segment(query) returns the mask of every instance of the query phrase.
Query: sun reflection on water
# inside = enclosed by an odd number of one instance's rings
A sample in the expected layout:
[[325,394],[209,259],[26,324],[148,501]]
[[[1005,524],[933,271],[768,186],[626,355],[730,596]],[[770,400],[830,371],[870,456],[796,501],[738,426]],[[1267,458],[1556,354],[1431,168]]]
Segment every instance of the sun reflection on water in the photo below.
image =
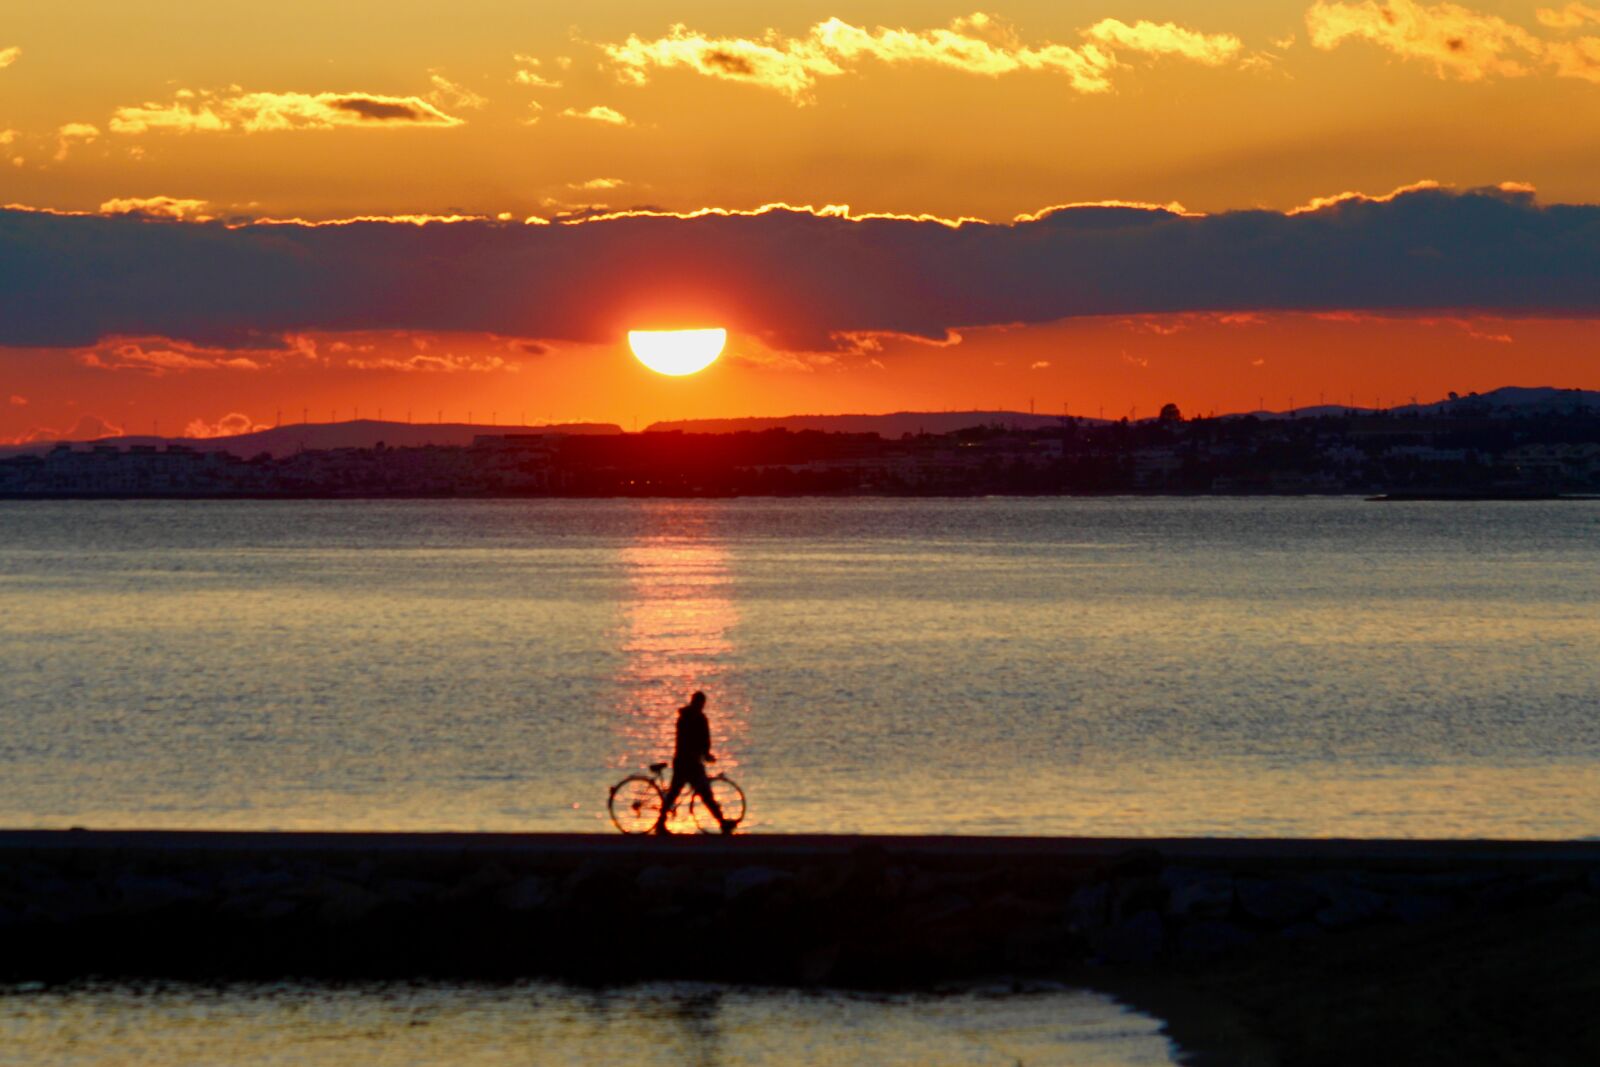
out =
[[685,533],[676,508],[666,504],[652,526],[675,532],[645,535],[621,550],[620,559],[629,587],[616,642],[626,658],[616,678],[614,767],[631,771],[671,758],[676,711],[696,689],[705,691],[715,762],[707,769],[713,774],[736,769],[748,730],[748,701],[734,673],[735,647],[732,633],[739,621],[728,551],[721,542],[693,532]]

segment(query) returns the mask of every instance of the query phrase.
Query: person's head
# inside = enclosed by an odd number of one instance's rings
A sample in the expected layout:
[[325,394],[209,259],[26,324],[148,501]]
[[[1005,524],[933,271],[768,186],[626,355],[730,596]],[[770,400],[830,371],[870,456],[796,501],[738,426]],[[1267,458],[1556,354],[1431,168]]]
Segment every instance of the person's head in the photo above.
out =
[[706,702],[706,695],[701,691],[696,690],[692,695],[690,699],[689,707],[695,710],[702,710]]

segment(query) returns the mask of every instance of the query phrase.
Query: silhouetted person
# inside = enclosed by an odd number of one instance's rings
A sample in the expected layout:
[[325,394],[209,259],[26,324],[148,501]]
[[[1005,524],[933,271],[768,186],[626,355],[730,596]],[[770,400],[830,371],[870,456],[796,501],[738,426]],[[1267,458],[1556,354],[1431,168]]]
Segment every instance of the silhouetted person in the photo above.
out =
[[673,773],[655,829],[656,833],[667,833],[666,818],[684,787],[690,786],[717,821],[724,835],[732,832],[734,823],[724,817],[721,808],[713,797],[705,763],[716,761],[711,749],[709,724],[704,711],[706,697],[703,692],[697,691],[692,694],[689,704],[679,709],[675,730],[675,745],[672,763]]

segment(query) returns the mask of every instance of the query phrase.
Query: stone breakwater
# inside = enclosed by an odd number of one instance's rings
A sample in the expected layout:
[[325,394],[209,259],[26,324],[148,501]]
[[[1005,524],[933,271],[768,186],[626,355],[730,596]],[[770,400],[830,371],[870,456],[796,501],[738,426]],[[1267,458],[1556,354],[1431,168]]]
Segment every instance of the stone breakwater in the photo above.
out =
[[572,835],[289,834],[0,831],[0,980],[56,980],[95,975],[239,978],[291,975],[337,978],[426,976],[501,977],[544,975],[608,982],[650,977],[907,987],[994,973],[1069,973],[1089,965],[1201,969],[1265,946],[1336,939],[1378,929],[1464,923],[1600,901],[1600,843],[795,837],[635,839]]

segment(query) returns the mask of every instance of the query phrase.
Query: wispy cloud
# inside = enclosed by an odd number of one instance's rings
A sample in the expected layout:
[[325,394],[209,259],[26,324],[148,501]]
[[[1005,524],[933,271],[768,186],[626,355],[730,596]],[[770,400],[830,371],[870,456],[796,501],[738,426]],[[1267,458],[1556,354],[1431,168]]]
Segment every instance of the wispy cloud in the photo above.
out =
[[19,46],[11,46],[0,50],[0,70],[10,66],[21,56],[22,50]]
[[[1600,36],[1544,38],[1523,26],[1493,14],[1481,12],[1454,3],[1424,4],[1411,0],[1365,0],[1359,3],[1317,0],[1305,14],[1311,45],[1329,51],[1351,40],[1364,40],[1405,59],[1430,63],[1439,77],[1473,82],[1492,77],[1517,78],[1543,71],[1558,76],[1600,82]],[[1572,3],[1561,9],[1542,9],[1537,12],[1538,23],[1550,30],[1576,30],[1596,18],[1600,11],[1583,3]]]
[[357,370],[436,373],[476,372],[483,373],[497,371],[515,372],[520,369],[517,364],[498,356],[459,356],[449,353],[441,354],[419,353],[406,358],[381,357],[368,359],[354,358],[348,360],[346,365]]
[[1600,23],[1600,8],[1579,2],[1572,2],[1559,9],[1541,8],[1536,13],[1536,18],[1544,26],[1560,29],[1572,29],[1581,27],[1588,23]]
[[258,423],[245,413],[233,412],[223,416],[214,423],[198,418],[190,421],[185,428],[183,436],[190,438],[212,438],[236,436],[272,428],[270,424]]
[[891,65],[923,65],[991,77],[1029,71],[1061,74],[1078,93],[1108,92],[1113,71],[1128,64],[1118,58],[1119,51],[1178,57],[1214,66],[1236,59],[1243,45],[1233,34],[1207,34],[1169,23],[1102,21],[1081,31],[1083,44],[1024,43],[1009,24],[982,12],[954,20],[948,27],[924,30],[857,26],[835,17],[816,24],[803,36],[788,37],[771,30],[760,38],[718,37],[675,24],[665,36],[648,40],[632,34],[625,42],[600,46],[624,80],[643,85],[655,69],[684,69],[709,77],[754,85],[777,91],[799,104],[808,102],[819,79],[842,76],[867,59]]
[[481,109],[490,102],[487,98],[447,78],[435,71],[430,71],[429,82],[434,87],[428,98],[433,104],[461,109]]
[[61,430],[50,427],[37,427],[6,442],[13,444],[25,444],[55,441],[88,441],[111,437],[121,436],[124,432],[123,427],[97,415],[87,414],[82,416],[69,429]]
[[401,97],[359,92],[326,92],[322,93],[229,91],[220,93],[180,90],[169,104],[149,102],[142,105],[117,108],[108,125],[117,134],[139,134],[155,131],[186,133],[238,130],[249,133],[292,130],[346,128],[451,127],[464,124],[431,102],[415,96]]
[[316,341],[306,335],[284,332],[281,343],[258,339],[255,345],[230,346],[210,345],[183,339],[163,336],[109,336],[95,344],[81,348],[75,354],[77,361],[87,367],[110,372],[136,372],[154,377],[195,372],[257,372],[291,361],[316,360],[317,354]]
[[625,181],[621,179],[600,177],[581,182],[568,183],[568,188],[579,190],[595,191],[615,189],[625,185]]
[[213,217],[209,203],[205,200],[164,196],[115,198],[105,201],[99,207],[99,213],[106,215],[140,215],[152,218],[161,218],[179,220],[206,221]]
[[559,80],[553,80],[539,72],[538,68],[542,66],[542,61],[538,58],[518,53],[513,58],[518,67],[513,76],[513,81],[517,84],[534,88],[560,88],[562,84]]
[[620,112],[608,106],[602,105],[595,105],[586,109],[566,108],[560,113],[564,116],[594,121],[616,126],[626,126],[631,125],[631,121]]
[[1242,42],[1232,34],[1209,34],[1181,27],[1171,22],[1157,23],[1141,20],[1131,25],[1114,18],[1107,18],[1082,31],[1083,37],[1112,48],[1160,56],[1174,56],[1209,66],[1220,66],[1235,60],[1242,50]]
[[59,127],[57,135],[57,149],[53,159],[58,162],[66,160],[73,146],[91,143],[100,136],[100,131],[96,126],[86,123],[68,123]]
[[231,370],[256,371],[261,369],[262,363],[231,350],[210,350],[168,341],[154,342],[129,341],[106,345],[81,353],[79,359],[83,365],[102,370],[117,371],[134,370],[158,377],[174,372]]

